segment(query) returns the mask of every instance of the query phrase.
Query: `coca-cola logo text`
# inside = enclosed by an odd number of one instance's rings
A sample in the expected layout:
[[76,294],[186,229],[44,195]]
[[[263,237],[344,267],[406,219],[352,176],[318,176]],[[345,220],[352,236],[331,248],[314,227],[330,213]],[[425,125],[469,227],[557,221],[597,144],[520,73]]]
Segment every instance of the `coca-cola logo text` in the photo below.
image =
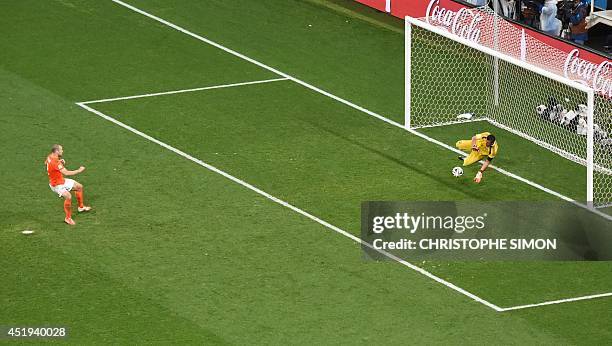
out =
[[433,25],[445,27],[452,33],[468,40],[478,43],[481,35],[481,31],[478,25],[482,20],[481,14],[477,13],[476,14],[468,8],[463,7],[456,12],[453,11],[440,6],[440,0],[431,0],[427,8],[426,17],[426,22]]
[[592,88],[597,92],[609,98],[612,98],[612,62],[606,60],[598,64],[579,58],[580,52],[578,49],[574,49],[567,56],[564,66],[564,77],[577,81]]

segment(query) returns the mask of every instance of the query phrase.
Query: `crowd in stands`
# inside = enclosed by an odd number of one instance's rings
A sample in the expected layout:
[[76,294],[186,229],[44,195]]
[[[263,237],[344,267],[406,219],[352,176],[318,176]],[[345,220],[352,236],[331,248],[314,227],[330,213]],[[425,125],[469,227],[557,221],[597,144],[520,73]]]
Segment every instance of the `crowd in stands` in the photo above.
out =
[[[591,0],[465,0],[475,6],[488,6],[494,9],[501,15],[510,19],[521,22],[536,29],[540,30],[554,36],[561,37],[572,41],[578,44],[584,44],[589,38],[589,31],[587,28],[587,19],[590,14],[591,4]],[[608,42],[604,44],[604,51],[612,44],[612,33],[608,38]]]

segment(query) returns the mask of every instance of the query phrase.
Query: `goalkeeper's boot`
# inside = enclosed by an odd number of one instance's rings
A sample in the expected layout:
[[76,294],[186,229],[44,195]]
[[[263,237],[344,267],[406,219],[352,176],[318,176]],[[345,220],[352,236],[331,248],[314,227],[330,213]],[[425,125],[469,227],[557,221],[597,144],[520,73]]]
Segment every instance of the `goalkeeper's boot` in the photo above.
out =
[[464,161],[464,157],[463,156],[459,156],[458,159],[463,162]]

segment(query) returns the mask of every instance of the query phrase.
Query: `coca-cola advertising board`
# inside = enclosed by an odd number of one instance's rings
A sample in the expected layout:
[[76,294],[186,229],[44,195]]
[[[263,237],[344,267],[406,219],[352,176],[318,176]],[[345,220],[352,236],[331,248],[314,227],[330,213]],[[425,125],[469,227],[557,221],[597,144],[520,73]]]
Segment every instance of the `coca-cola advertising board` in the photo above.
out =
[[[528,37],[525,55],[530,58],[537,57],[546,61],[548,69],[568,78],[589,86],[608,98],[612,98],[612,62],[604,56],[582,49],[563,41],[508,21],[504,21],[504,25],[512,26],[521,31]],[[419,18],[423,18],[430,24],[442,27],[455,34],[470,40],[486,45],[491,41],[492,33],[490,19],[477,10],[450,0],[355,0],[379,10],[389,12],[400,19],[408,16]],[[520,37],[513,37],[504,41],[506,45],[517,52],[520,50]],[[543,45],[554,48],[547,51],[546,49],[542,50]],[[533,44],[539,41],[545,44]],[[529,61],[538,65],[537,61]]]

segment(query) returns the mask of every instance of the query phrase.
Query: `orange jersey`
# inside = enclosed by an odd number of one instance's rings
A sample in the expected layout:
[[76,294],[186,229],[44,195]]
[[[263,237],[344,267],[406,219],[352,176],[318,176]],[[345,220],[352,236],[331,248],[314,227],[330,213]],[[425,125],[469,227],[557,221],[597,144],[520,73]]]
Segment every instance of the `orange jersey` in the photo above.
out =
[[49,178],[49,184],[52,186],[62,185],[65,181],[61,171],[64,167],[63,161],[56,157],[49,155],[45,161],[47,173]]

